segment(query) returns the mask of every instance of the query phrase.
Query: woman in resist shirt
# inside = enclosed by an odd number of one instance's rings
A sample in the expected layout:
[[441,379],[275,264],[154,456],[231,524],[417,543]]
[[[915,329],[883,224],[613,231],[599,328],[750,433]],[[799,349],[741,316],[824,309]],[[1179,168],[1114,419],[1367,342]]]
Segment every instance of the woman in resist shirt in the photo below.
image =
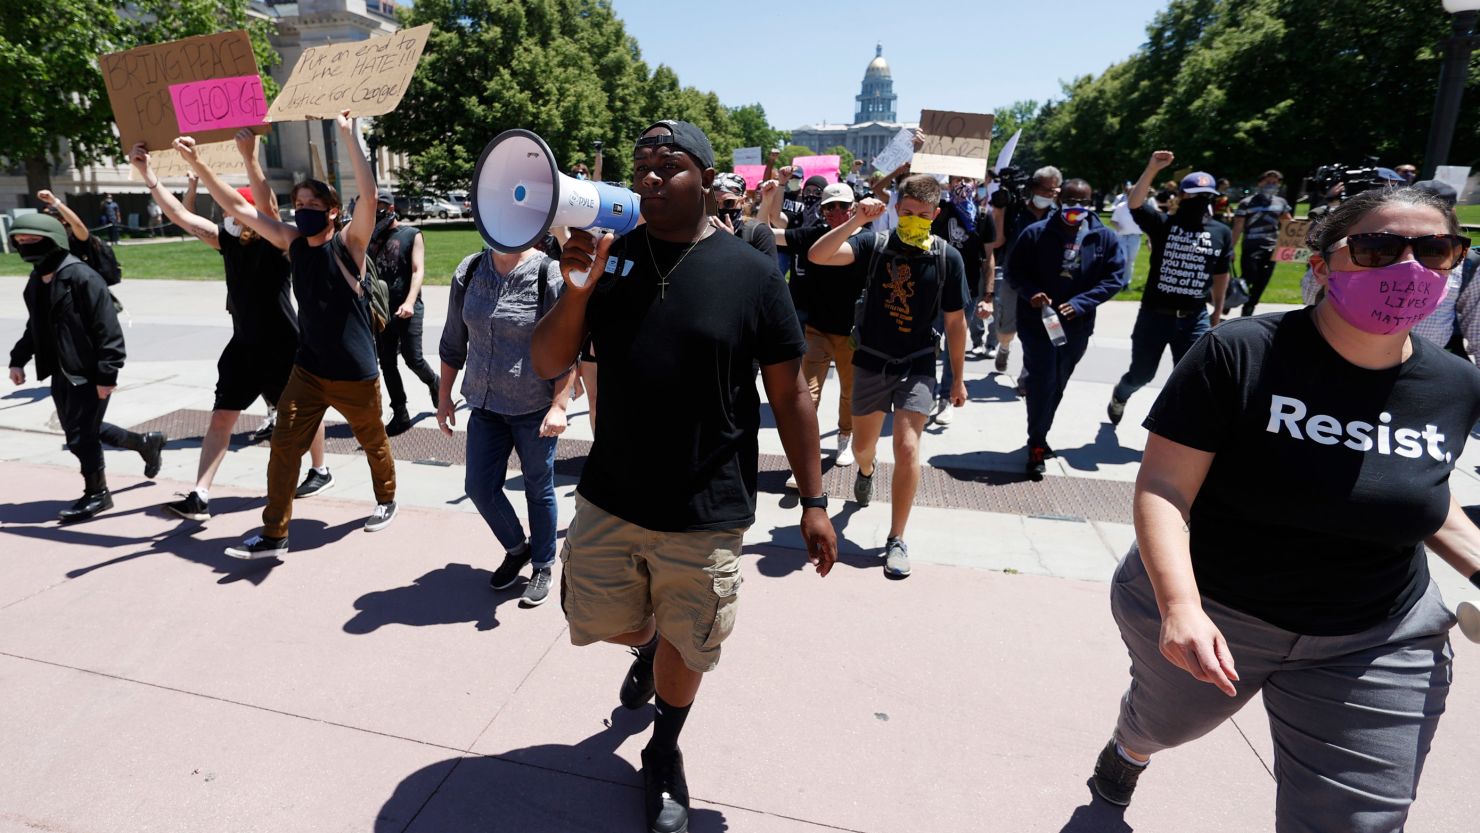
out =
[[1347,201],[1311,234],[1312,264],[1327,293],[1319,305],[1283,314],[1237,319],[1202,337],[1176,369],[1146,421],[1149,439],[1135,493],[1136,544],[1116,571],[1111,608],[1133,661],[1113,738],[1100,755],[1091,784],[1102,799],[1125,806],[1150,755],[1207,734],[1262,690],[1276,750],[1276,829],[1282,833],[1371,833],[1402,830],[1450,686],[1452,654],[1446,634],[1455,621],[1428,574],[1424,543],[1474,582],[1480,582],[1480,533],[1449,494],[1448,477],[1480,412],[1480,370],[1408,333],[1443,298],[1447,273],[1469,247],[1449,209],[1429,194],[1406,190],[1366,192]]

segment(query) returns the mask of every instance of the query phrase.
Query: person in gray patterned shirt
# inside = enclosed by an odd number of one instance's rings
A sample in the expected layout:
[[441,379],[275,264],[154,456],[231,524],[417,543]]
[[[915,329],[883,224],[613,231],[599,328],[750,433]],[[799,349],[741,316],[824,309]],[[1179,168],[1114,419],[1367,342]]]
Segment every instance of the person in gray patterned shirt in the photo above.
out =
[[[552,307],[565,286],[557,262],[535,248],[512,254],[485,251],[466,257],[455,270],[446,322],[439,347],[442,366],[436,422],[450,437],[456,414],[451,392],[458,373],[465,370],[461,391],[469,408],[465,490],[507,553],[489,584],[498,591],[517,583],[525,564],[534,564],[520,603],[535,607],[547,599],[556,552],[557,506],[553,483],[556,441],[566,426],[566,411],[575,374],[568,371],[552,381],[536,376],[529,356],[535,323]],[[510,452],[519,456],[529,517],[528,538],[503,489]]]

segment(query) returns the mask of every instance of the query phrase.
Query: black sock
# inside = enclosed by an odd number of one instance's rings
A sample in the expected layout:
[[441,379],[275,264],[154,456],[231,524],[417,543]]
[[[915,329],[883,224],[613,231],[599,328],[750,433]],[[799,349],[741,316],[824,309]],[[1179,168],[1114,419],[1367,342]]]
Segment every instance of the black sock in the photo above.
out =
[[673,706],[665,702],[660,694],[655,697],[656,715],[653,734],[646,748],[651,751],[672,751],[677,749],[678,739],[690,710],[691,706],[679,707]]
[[639,656],[646,661],[650,663],[654,660],[658,644],[659,637],[655,629],[653,637],[646,643],[636,647]]

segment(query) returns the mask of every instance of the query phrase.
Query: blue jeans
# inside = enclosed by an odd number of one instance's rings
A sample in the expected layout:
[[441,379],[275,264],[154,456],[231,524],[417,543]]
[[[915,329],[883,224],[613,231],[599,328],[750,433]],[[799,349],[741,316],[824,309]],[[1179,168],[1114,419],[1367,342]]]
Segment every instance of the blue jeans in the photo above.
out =
[[518,416],[508,416],[474,407],[468,421],[465,490],[496,537],[506,550],[514,549],[526,541],[522,526],[503,490],[511,451],[517,453],[520,461],[529,518],[532,562],[536,568],[552,566],[556,556],[557,507],[553,477],[557,437],[539,437],[539,429],[545,413],[544,409]]
[[1139,311],[1132,335],[1132,356],[1130,368],[1122,377],[1113,392],[1114,399],[1123,402],[1154,378],[1164,351],[1170,345],[1174,364],[1178,363],[1197,340],[1211,329],[1209,311],[1205,308],[1185,317],[1149,309],[1143,305]]
[[1138,232],[1134,234],[1116,234],[1119,240],[1125,253],[1128,270],[1133,269],[1142,240],[1142,234]]
[[1093,329],[1093,320],[1077,322],[1065,321],[1064,326],[1067,343],[1057,348],[1049,337],[1039,317],[1030,317],[1022,321],[1018,333],[1022,345],[1024,367],[1027,371],[1025,380],[1028,435],[1028,447],[1048,447],[1047,436],[1073,371],[1086,352]]

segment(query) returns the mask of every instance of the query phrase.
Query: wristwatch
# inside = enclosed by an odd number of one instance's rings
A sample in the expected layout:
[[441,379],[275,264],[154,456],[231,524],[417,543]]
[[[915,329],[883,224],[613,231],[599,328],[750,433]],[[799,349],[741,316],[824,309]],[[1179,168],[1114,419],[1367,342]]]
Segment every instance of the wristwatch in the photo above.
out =
[[816,508],[826,511],[828,506],[828,496],[824,494],[816,497],[801,497],[800,502],[803,509],[809,509]]

